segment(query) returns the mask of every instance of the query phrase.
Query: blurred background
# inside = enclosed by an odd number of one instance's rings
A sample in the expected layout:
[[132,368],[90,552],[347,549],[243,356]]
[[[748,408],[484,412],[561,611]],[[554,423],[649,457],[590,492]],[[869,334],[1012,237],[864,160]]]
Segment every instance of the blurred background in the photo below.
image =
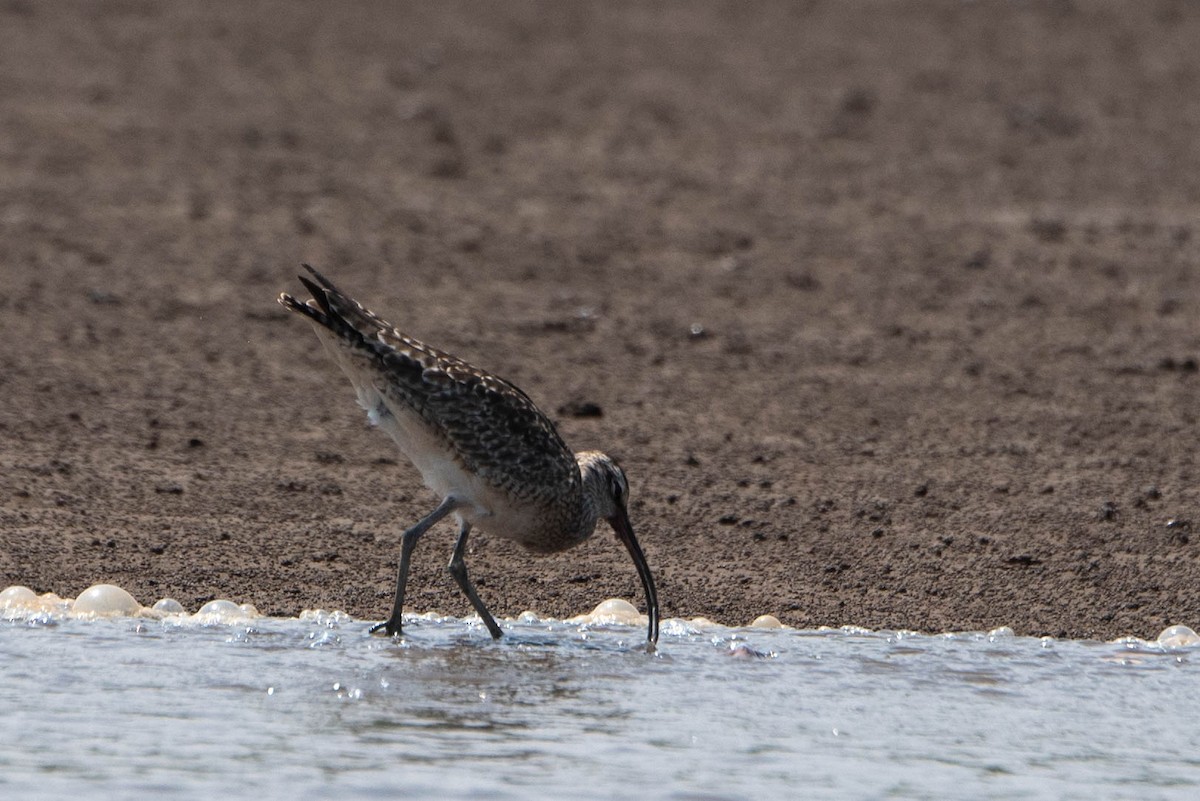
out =
[[[367,429],[349,388],[308,329],[274,303],[305,260],[409,333],[514,380],[556,419],[571,446],[614,452],[632,475],[634,523],[659,580],[664,613],[739,623],[769,612],[794,625],[857,625],[935,630],[1013,626],[1020,634],[1148,636],[1200,613],[1195,445],[1200,177],[1200,12],[1187,2],[635,3],[43,3],[3,0],[0,24],[0,582],[71,595],[100,580],[122,584],[146,603],[168,594],[191,606],[222,595],[283,615],[318,606],[376,619],[386,613],[401,531],[435,502],[387,439]],[[611,594],[641,602],[636,576],[609,535],[565,556],[536,559],[485,535],[474,537],[473,577],[497,614],[579,612]],[[464,614],[467,606],[442,571],[453,541],[450,526],[422,541],[410,586],[412,607]]]

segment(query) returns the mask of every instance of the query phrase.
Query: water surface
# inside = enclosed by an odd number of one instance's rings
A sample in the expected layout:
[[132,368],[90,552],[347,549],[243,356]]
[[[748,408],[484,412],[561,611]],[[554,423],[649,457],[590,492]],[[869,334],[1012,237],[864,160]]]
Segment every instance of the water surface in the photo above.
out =
[[259,619],[202,624],[191,618],[84,620],[33,614],[0,622],[0,702],[5,713],[0,748],[0,797],[9,798],[352,798],[640,798],[685,799],[809,798],[1188,799],[1200,797],[1200,717],[1195,699],[1200,675],[1195,647],[1132,640],[1116,643],[1040,640],[1007,633],[924,636],[894,632],[733,629],[666,621],[658,653],[645,653],[642,628],[543,621],[506,622],[507,637],[494,643],[477,623],[453,619],[414,620],[401,640],[368,636],[366,623],[318,613],[299,619]]

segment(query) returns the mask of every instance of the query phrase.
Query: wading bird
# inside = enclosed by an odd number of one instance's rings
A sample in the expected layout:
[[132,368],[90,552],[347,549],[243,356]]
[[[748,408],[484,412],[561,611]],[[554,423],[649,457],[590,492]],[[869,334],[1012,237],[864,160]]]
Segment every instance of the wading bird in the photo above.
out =
[[627,514],[628,482],[622,469],[612,458],[598,451],[570,452],[553,424],[519,388],[501,378],[411,338],[345,294],[313,268],[303,265],[312,277],[299,276],[313,297],[304,303],[285,293],[279,296],[280,304],[310,319],[316,333],[350,381],[370,421],[388,433],[441,500],[437,508],[403,533],[393,610],[388,620],[370,629],[393,635],[401,632],[401,617],[411,554],[421,534],[452,513],[458,520],[459,534],[448,569],[492,635],[499,639],[501,630],[469,581],[464,556],[472,526],[514,541],[534,552],[547,553],[565,550],[588,539],[601,519],[607,520],[632,557],[648,600],[648,640],[652,647],[658,639],[659,613],[654,580]]

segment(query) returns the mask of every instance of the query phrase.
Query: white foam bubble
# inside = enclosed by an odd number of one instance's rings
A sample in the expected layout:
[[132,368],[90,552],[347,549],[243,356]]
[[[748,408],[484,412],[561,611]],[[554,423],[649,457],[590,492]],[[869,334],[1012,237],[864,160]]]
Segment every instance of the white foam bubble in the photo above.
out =
[[39,595],[26,586],[10,586],[0,593],[0,617],[10,620],[31,620],[40,619],[48,621],[58,617],[64,617],[70,613],[70,602],[51,592]]
[[1173,625],[1162,631],[1156,641],[1159,646],[1167,649],[1188,648],[1200,646],[1200,635],[1190,628],[1183,625]]
[[40,598],[34,591],[27,587],[19,585],[7,587],[0,594],[0,608],[18,610],[30,609],[41,604]]
[[203,605],[190,619],[203,624],[221,624],[242,622],[262,617],[261,613],[251,604],[239,604],[227,599],[215,599]]
[[164,598],[155,602],[152,609],[164,615],[182,615],[186,614],[186,610],[181,603],[174,599],[170,598]]
[[143,608],[132,595],[120,587],[109,584],[99,584],[91,586],[77,597],[71,607],[72,613],[76,616],[136,616]]
[[663,636],[668,637],[682,637],[701,634],[703,631],[702,627],[694,624],[694,621],[687,621],[677,618],[669,618],[661,621],[660,631]]
[[567,619],[566,623],[575,624],[608,625],[612,624],[637,625],[646,622],[646,616],[640,614],[636,607],[627,600],[619,598],[610,598],[600,603],[590,612]]
[[320,609],[307,609],[300,612],[299,619],[305,621],[311,621],[329,627],[335,627],[346,623],[350,623],[354,620],[351,616],[344,612],[335,610],[331,611]]

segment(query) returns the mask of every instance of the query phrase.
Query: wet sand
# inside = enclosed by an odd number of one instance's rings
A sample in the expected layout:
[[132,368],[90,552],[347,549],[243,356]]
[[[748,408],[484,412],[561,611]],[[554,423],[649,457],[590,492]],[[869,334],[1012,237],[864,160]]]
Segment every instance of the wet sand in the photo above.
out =
[[[143,604],[168,595],[190,607],[223,596],[284,616],[319,607],[381,620],[390,602],[400,532],[436,503],[386,437],[368,428],[350,390],[309,329],[274,303],[306,260],[412,334],[514,380],[553,417],[571,446],[613,452],[631,475],[633,522],[658,580],[664,614],[740,623],[767,612],[794,626],[853,625],[937,631],[1010,626],[1020,634],[1107,638],[1200,622],[1200,544],[1196,452],[1200,220],[1200,10],[1186,3],[906,3],[654,4],[355,5],[352,10],[320,4],[44,4],[7,0],[0,10],[0,582],[72,595],[101,580],[127,587]],[[481,594],[497,615],[577,613],[612,595],[643,603],[635,570],[609,531],[569,553],[541,558],[479,533],[467,559]],[[420,542],[410,583],[410,608],[466,615],[469,607],[445,572],[455,532],[444,524]]]

